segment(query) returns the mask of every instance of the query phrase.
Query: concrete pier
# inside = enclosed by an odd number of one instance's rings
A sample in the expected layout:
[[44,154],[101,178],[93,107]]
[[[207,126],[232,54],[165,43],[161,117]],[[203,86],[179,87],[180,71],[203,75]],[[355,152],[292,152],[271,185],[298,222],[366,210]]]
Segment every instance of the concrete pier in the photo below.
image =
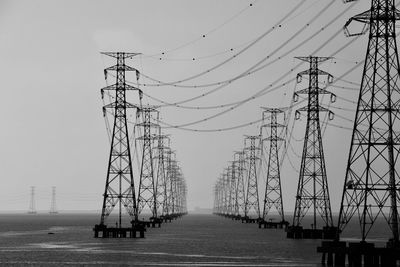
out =
[[288,227],[289,223],[289,222],[286,221],[274,222],[272,220],[268,221],[262,220],[257,224],[259,224],[259,228],[270,229],[286,229]]
[[287,238],[298,239],[334,239],[336,235],[337,229],[336,227],[324,227],[321,229],[305,229],[304,230],[302,226],[288,226],[286,230],[287,234]]
[[324,266],[341,267],[347,266],[352,267],[395,267],[400,266],[400,246],[393,246],[389,241],[385,247],[375,247],[375,243],[361,242],[351,242],[347,243],[342,241],[323,241],[321,246],[317,248],[317,252],[322,254],[321,262]]
[[140,238],[144,238],[144,233],[146,230],[146,228],[140,225],[135,225],[131,227],[108,227],[105,225],[96,225],[93,229],[95,238],[134,238],[138,237],[137,234]]

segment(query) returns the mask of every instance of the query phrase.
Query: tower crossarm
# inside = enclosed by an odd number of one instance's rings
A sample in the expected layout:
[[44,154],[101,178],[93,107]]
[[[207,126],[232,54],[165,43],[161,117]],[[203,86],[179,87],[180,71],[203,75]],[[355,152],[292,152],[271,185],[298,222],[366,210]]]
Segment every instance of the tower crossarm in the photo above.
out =
[[318,69],[313,69],[311,70],[310,69],[302,71],[297,74],[297,79],[299,80],[301,76],[308,75],[326,75],[330,77],[332,76],[332,75],[325,71]]
[[101,52],[101,54],[105,55],[119,59],[120,58],[131,58],[138,55],[141,55],[141,53],[137,53],[121,52]]
[[310,62],[311,57],[312,58],[317,62],[319,63],[322,62],[332,59],[332,57],[317,57],[311,56],[305,57],[299,56],[301,57],[295,57],[295,58],[306,62]]
[[[325,89],[319,88],[316,90],[318,94],[329,94],[334,95],[334,94],[327,90]],[[310,89],[308,88],[304,88],[306,89],[303,89],[296,91],[296,94],[309,94]]]
[[[379,21],[385,22],[390,21],[400,20],[400,12],[396,9],[394,5],[391,6],[391,9],[387,10],[385,5],[373,5],[370,10],[368,10],[354,16],[347,21],[343,27],[345,32],[346,36],[356,36],[365,34],[368,30],[367,25]],[[351,32],[349,26],[354,21],[359,22],[364,24],[362,30],[357,32]],[[351,2],[347,0],[346,2]]]
[[[114,66],[111,66],[105,69],[105,71],[117,71],[121,69],[121,66],[117,65],[112,65]],[[134,71],[138,73],[140,72],[137,69],[127,65],[125,65],[122,67],[124,70],[125,71]]]
[[[117,90],[118,88],[117,89],[117,84],[112,84],[114,85],[110,85],[105,87],[101,89],[102,97],[103,99],[104,95],[104,91],[111,90]],[[130,84],[124,84],[125,88],[123,89],[128,90],[139,90],[137,91],[142,92],[142,90],[134,86],[128,85]]]
[[[122,104],[118,104],[114,102],[108,104],[104,106],[103,105],[103,109],[111,108],[115,109],[116,108],[120,108]],[[123,108],[136,108],[138,111],[140,108],[140,107],[134,104],[132,104],[128,102],[125,101],[123,104],[124,105]]]

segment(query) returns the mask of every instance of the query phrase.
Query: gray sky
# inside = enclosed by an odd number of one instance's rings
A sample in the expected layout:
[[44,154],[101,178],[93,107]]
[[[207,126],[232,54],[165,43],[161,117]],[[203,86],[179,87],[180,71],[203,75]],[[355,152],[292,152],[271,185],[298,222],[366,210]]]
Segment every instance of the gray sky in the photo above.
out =
[[[181,80],[209,69],[238,53],[252,41],[269,30],[300,2],[299,0],[206,0],[198,1],[176,0],[167,1],[145,0],[141,1],[65,0],[1,0],[0,5],[0,70],[2,81],[2,90],[0,152],[2,192],[0,196],[1,210],[27,210],[29,205],[29,186],[37,186],[36,208],[45,211],[50,207],[51,186],[57,186],[57,205],[60,210],[100,209],[106,174],[109,146],[101,108],[100,88],[106,86],[102,69],[114,64],[113,59],[99,55],[101,51],[141,52],[142,56],[135,58],[128,63],[148,76],[167,82]],[[344,4],[340,1],[305,0],[302,5],[261,40],[226,64],[198,78],[189,80],[180,84],[193,85],[217,82],[237,76],[266,56],[271,55],[263,64],[275,61],[261,70],[236,81],[208,96],[183,104],[193,108],[241,101],[270,85],[280,85],[296,76],[297,72],[307,69],[307,63],[295,68],[299,62],[293,57],[311,55],[319,48],[315,56],[329,56],[351,40],[340,31],[347,19],[367,9],[369,1],[359,1],[354,4]],[[212,187],[228,161],[233,159],[233,151],[243,149],[243,134],[259,134],[259,124],[230,131],[204,133],[165,128],[164,132],[172,135],[172,146],[176,151],[188,185],[188,207],[211,207],[213,200]],[[214,119],[187,127],[193,129],[216,129],[239,125],[261,118],[260,106],[278,107],[290,104],[295,84],[291,81],[281,88],[242,105]],[[338,210],[352,131],[328,125],[323,139],[333,211]],[[295,141],[304,137],[305,118],[295,122],[292,145],[282,171],[285,211],[293,210],[298,177],[294,169],[299,169],[302,142]],[[367,43],[367,36],[362,36],[336,54],[334,58],[320,67],[337,78],[363,60]],[[340,98],[330,107],[338,116],[330,123],[344,127],[352,127],[355,105],[342,99],[356,101],[358,93],[354,90],[329,87]],[[161,111],[162,120],[170,124],[179,125],[209,117],[228,108],[197,110],[165,106]],[[216,87],[198,88],[177,88],[170,86],[152,87],[141,87],[148,94],[167,102],[175,102],[202,94]],[[360,83],[362,67],[358,67],[343,78],[356,83]],[[356,88],[360,87],[339,80],[335,85]],[[296,86],[297,90],[307,87],[307,80]],[[145,97],[144,103],[160,104]],[[260,176],[260,188],[265,179]],[[142,83],[152,82],[143,77]],[[309,38],[305,45],[298,45]]]

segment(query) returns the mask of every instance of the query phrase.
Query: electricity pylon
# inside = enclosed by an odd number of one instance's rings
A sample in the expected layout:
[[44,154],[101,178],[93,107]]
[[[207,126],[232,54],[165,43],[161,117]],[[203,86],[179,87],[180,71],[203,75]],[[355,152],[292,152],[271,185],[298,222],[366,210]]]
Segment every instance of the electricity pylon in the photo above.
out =
[[[247,188],[245,206],[245,218],[246,222],[255,222],[260,220],[259,193],[258,195],[258,180],[256,168],[256,162],[259,158],[256,155],[256,151],[260,147],[257,145],[256,147],[256,141],[260,142],[260,135],[254,136],[245,136],[245,148],[248,152],[247,158],[249,162],[248,167],[247,184]],[[251,143],[247,146],[248,141]]]
[[49,213],[52,214],[58,214],[57,208],[56,205],[56,188],[54,185],[52,188],[52,193],[51,204]]
[[156,190],[156,200],[157,216],[164,218],[167,213],[168,215],[167,194],[167,181],[165,163],[166,165],[165,154],[165,150],[169,148],[165,146],[164,140],[168,139],[168,135],[162,135],[160,131],[160,134],[156,138],[158,142],[157,149],[157,165]]
[[166,203],[167,207],[167,217],[166,219],[170,221],[172,219],[173,211],[173,196],[172,191],[173,187],[172,180],[172,163],[174,159],[175,155],[175,154],[174,150],[173,152],[169,146],[165,151],[165,163],[166,177],[165,175],[166,181],[166,195],[167,199]]
[[227,210],[227,217],[231,217],[232,216],[234,212],[235,200],[235,181],[234,172],[231,165],[229,165],[226,169],[226,174],[228,189],[227,187],[228,195],[228,203]]
[[[399,82],[400,78],[399,67],[400,67],[396,42],[395,22],[400,19],[400,13],[395,7],[395,0],[371,0],[371,9],[351,18],[345,25],[347,35],[353,36],[348,27],[353,20],[369,25],[369,38],[354,124],[351,144],[347,166],[338,224],[340,230],[344,230],[346,226],[354,216],[358,217],[361,240],[365,241],[368,235],[374,228],[376,221],[382,217],[386,220],[390,246],[399,246],[399,220],[398,207],[400,200],[400,179],[399,175],[400,165],[400,93]],[[383,226],[379,224],[380,232]]]
[[115,101],[108,104],[102,108],[105,117],[108,109],[112,110],[114,121],[112,133],[111,144],[107,172],[105,188],[103,196],[103,201],[101,218],[100,223],[96,229],[102,229],[106,226],[105,223],[106,219],[117,205],[119,209],[118,220],[117,224],[118,228],[122,228],[122,207],[124,207],[131,218],[135,217],[136,203],[130,144],[128,132],[127,119],[126,113],[128,108],[138,108],[138,106],[131,104],[126,101],[126,91],[138,91],[140,99],[142,94],[141,90],[133,86],[127,84],[125,80],[126,71],[131,71],[136,72],[137,80],[139,76],[138,70],[125,64],[126,59],[140,54],[136,53],[113,52],[105,52],[101,54],[115,58],[117,61],[116,65],[106,68],[104,72],[107,80],[107,71],[116,71],[116,83],[100,90],[103,98],[105,91],[115,91]]
[[263,123],[265,119],[267,114],[270,115],[270,123],[263,124],[261,127],[261,132],[263,128],[268,128],[270,129],[268,137],[263,139],[262,141],[269,141],[269,151],[266,182],[263,212],[262,220],[265,222],[267,221],[267,215],[271,209],[275,209],[278,213],[281,219],[281,223],[285,223],[282,195],[280,172],[280,168],[278,150],[278,143],[285,140],[278,136],[278,128],[285,127],[285,125],[278,123],[277,115],[284,112],[284,109],[274,108],[263,108]]
[[33,186],[31,186],[30,197],[30,202],[28,212],[28,214],[35,214],[37,213],[36,209],[35,200],[35,187]]
[[238,178],[238,169],[237,164],[238,162],[234,160],[235,161],[231,161],[228,169],[230,176],[230,199],[229,206],[230,204],[229,211],[230,209],[229,217],[233,219],[237,217],[236,216],[238,205],[238,198],[237,200],[238,194],[237,190]]
[[236,219],[240,219],[240,218],[245,216],[245,206],[246,200],[245,195],[245,183],[244,179],[245,163],[245,152],[243,151],[238,151],[234,153],[234,154],[237,171],[236,170],[237,174],[236,173],[237,179],[236,198],[235,213]]
[[[323,238],[322,233],[317,230],[317,216],[323,219],[325,229],[331,234],[333,225],[327,178],[321,133],[319,113],[323,111],[328,112],[331,119],[333,118],[333,113],[320,105],[319,94],[331,94],[331,100],[334,101],[335,96],[323,88],[319,88],[319,75],[328,75],[328,82],[332,81],[332,76],[328,73],[318,68],[318,64],[331,58],[323,57],[297,57],[297,59],[304,61],[309,62],[310,66],[308,70],[301,72],[297,75],[297,81],[300,82],[303,75],[307,75],[309,80],[309,84],[308,88],[295,92],[295,101],[297,98],[298,94],[308,94],[308,106],[296,110],[296,118],[299,118],[300,111],[307,111],[307,121],[301,162],[294,214],[293,220],[293,224],[288,232],[288,237],[293,238]],[[313,222],[311,226],[311,231],[306,231],[312,236],[305,236],[301,222],[304,217],[308,212],[312,207]],[[327,232],[325,238],[329,235]]]
[[142,121],[135,126],[143,129],[143,135],[137,138],[137,140],[141,140],[143,143],[140,178],[139,185],[138,197],[137,206],[137,213],[138,215],[142,213],[143,209],[147,207],[151,213],[150,219],[153,220],[157,218],[156,190],[155,185],[154,178],[153,157],[153,153],[152,140],[154,140],[154,135],[152,135],[152,128],[157,128],[160,126],[152,121],[152,114],[155,114],[158,119],[158,110],[150,106],[142,107],[139,111],[139,116],[142,115]]

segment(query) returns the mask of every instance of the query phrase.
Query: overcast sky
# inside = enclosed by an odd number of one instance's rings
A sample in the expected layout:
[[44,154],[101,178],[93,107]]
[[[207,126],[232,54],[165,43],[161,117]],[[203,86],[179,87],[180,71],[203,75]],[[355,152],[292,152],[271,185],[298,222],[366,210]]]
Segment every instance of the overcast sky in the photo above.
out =
[[[28,210],[30,186],[36,186],[36,209],[45,211],[50,208],[51,186],[57,186],[57,205],[60,210],[100,210],[105,181],[109,146],[103,115],[100,89],[107,85],[102,70],[115,63],[113,59],[100,55],[100,51],[122,51],[143,53],[127,62],[147,76],[166,82],[178,81],[206,71],[231,58],[228,62],[197,78],[187,80],[178,85],[199,85],[223,81],[241,74],[265,57],[269,56],[260,66],[271,63],[257,72],[235,81],[213,93],[182,105],[189,107],[200,107],[226,104],[243,100],[270,86],[285,85],[212,119],[185,127],[200,130],[220,129],[243,124],[262,118],[260,106],[277,107],[289,105],[294,91],[307,87],[307,81],[296,85],[292,80],[298,72],[307,69],[308,65],[297,60],[295,56],[335,56],[332,60],[327,61],[320,67],[337,78],[352,69],[343,79],[356,84],[340,81],[328,89],[338,95],[337,102],[329,106],[337,115],[326,128],[323,139],[333,212],[338,210],[350,142],[352,123],[357,98],[362,66],[356,64],[364,59],[368,36],[362,36],[356,39],[345,37],[341,28],[351,16],[368,9],[368,1],[359,1],[350,5],[336,0],[257,0],[204,0],[200,1],[174,0],[113,1],[91,0],[1,0],[0,5],[0,67],[2,92],[0,146],[1,178],[0,210]],[[164,129],[164,133],[171,134],[171,147],[175,149],[188,185],[188,208],[200,207],[211,208],[213,201],[213,185],[222,171],[233,158],[233,152],[243,148],[243,134],[259,134],[259,124],[228,131],[198,132],[176,129]],[[282,175],[285,210],[292,211],[294,206],[302,144],[305,122],[304,118],[295,122],[291,144],[283,166]],[[160,108],[162,120],[168,124],[180,125],[203,119],[228,109],[233,106],[214,109],[193,109],[171,106]],[[173,103],[203,94],[217,87],[181,88],[170,86],[141,86],[145,93],[160,100]],[[161,104],[145,96],[143,103]],[[262,38],[246,50],[246,46],[264,34]],[[141,83],[155,83],[142,76]],[[265,178],[260,176],[261,193]],[[329,100],[324,98],[323,103],[327,107]],[[110,77],[109,84],[114,82]]]

